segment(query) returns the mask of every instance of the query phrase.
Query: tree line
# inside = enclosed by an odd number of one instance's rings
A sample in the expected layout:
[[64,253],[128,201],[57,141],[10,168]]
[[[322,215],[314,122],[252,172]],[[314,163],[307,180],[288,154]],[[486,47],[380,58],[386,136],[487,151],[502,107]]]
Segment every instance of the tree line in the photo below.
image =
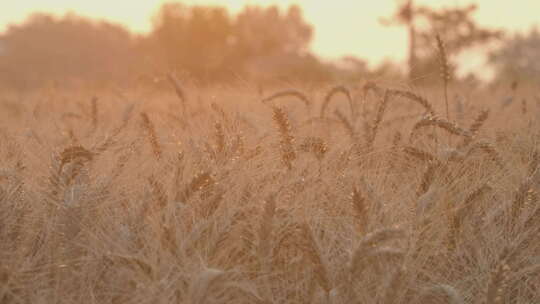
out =
[[0,37],[0,80],[5,86],[34,87],[48,81],[71,82],[91,80],[98,85],[114,80],[123,81],[150,81],[164,72],[175,71],[181,75],[206,82],[225,81],[240,77],[258,78],[285,77],[321,81],[328,80],[332,67],[323,63],[309,51],[309,44],[313,36],[313,28],[303,18],[299,6],[292,6],[282,12],[275,6],[266,7],[248,6],[236,16],[231,16],[225,8],[213,6],[187,6],[180,3],[169,3],[163,5],[154,17],[152,31],[145,35],[135,35],[119,25],[101,21],[97,21],[71,14],[58,18],[44,14],[34,14],[22,24],[10,26]]
[[[475,23],[472,16],[477,6],[437,10],[422,6],[415,6],[412,0],[408,0],[399,5],[395,15],[382,22],[388,25],[404,25],[408,30],[410,41],[408,67],[408,74],[401,75],[399,70],[387,64],[370,71],[364,61],[357,58],[346,58],[347,68],[322,61],[310,52],[309,46],[314,34],[314,28],[304,20],[301,9],[294,5],[282,11],[276,6],[263,7],[249,6],[233,17],[225,8],[216,6],[188,6],[177,2],[164,4],[154,17],[152,30],[146,35],[136,35],[119,25],[85,18],[72,14],[59,18],[44,14],[34,14],[21,24],[10,26],[0,37],[0,86],[16,87],[23,89],[55,83],[73,83],[90,81],[96,85],[105,85],[111,81],[140,82],[154,81],[158,75],[173,71],[184,77],[203,82],[220,82],[241,79],[248,79],[257,81],[292,80],[317,82],[354,80],[372,75],[387,74],[398,77],[408,77],[410,81],[426,80],[438,69],[437,57],[434,45],[434,35],[439,34],[445,41],[449,55],[456,55],[469,48],[502,39],[502,31],[483,28]],[[517,51],[530,44],[527,58],[538,57],[537,32],[532,32],[531,36],[522,36],[506,40],[505,47],[491,54],[490,61],[500,72],[516,74],[516,67],[530,68],[535,65],[515,63]]]

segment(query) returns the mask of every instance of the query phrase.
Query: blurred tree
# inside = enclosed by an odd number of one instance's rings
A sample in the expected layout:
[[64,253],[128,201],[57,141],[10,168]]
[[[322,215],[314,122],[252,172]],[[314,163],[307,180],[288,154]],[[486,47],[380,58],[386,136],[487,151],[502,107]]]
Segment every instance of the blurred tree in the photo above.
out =
[[281,15],[277,7],[273,6],[266,8],[248,6],[239,14],[236,20],[235,35],[237,42],[238,49],[243,55],[252,56],[261,56],[279,53],[299,54],[306,52],[312,37],[312,28],[303,21],[300,8],[297,6],[291,6],[286,14]]
[[185,6],[180,3],[168,3],[163,5],[154,20],[154,29],[149,38],[156,43],[157,51],[164,55],[165,66],[189,71],[194,77],[208,77],[223,70],[227,65],[226,59],[231,51],[231,39],[233,32],[233,22],[224,8],[199,6],[189,7]]
[[55,81],[59,83],[65,83],[72,79],[94,80],[104,82],[113,79],[121,79],[130,75],[136,62],[136,41],[127,30],[119,26],[103,22],[98,23],[71,14],[59,19],[43,14],[36,14],[28,18],[24,24],[9,27],[5,33],[0,36],[4,48],[0,56],[0,81],[11,86],[23,88],[43,85],[47,81]]
[[392,25],[397,24],[406,26],[408,30],[409,39],[408,60],[408,76],[411,81],[415,78],[415,68],[417,64],[417,53],[416,55],[417,48],[416,39],[417,35],[415,23],[414,6],[413,0],[407,0],[403,4],[399,6],[397,11],[394,16],[390,19],[381,19],[382,23],[386,25]]
[[502,46],[496,50],[491,52],[489,56],[489,62],[495,67],[496,73],[495,78],[502,81],[513,80],[524,80],[540,81],[540,61],[537,59],[540,58],[540,31],[536,27],[531,29],[529,33],[525,34],[517,34],[503,41]]
[[258,62],[267,58],[274,60],[282,56],[285,61],[289,61],[293,57],[299,60],[308,58],[306,54],[312,35],[312,28],[306,24],[302,17],[300,8],[292,5],[285,14],[281,13],[275,5],[267,8],[248,6],[234,18],[229,16],[223,7],[185,6],[179,3],[169,3],[163,5],[154,19],[154,28],[149,38],[150,44],[154,44],[158,53],[163,54],[163,68],[173,68],[185,71],[196,78],[210,80],[223,79],[243,72],[247,69],[250,74]]
[[34,15],[22,24],[10,26],[6,32],[0,35],[0,85],[24,88],[47,85],[52,82],[61,84],[99,82],[105,86],[113,80],[126,80],[128,85],[135,80],[139,83],[153,84],[162,79],[162,74],[175,69],[201,82],[223,81],[245,77],[263,81],[290,79],[298,81],[327,81],[333,76],[335,69],[328,64],[323,63],[308,51],[313,32],[312,27],[304,21],[299,6],[292,6],[282,12],[276,6],[264,7],[247,7],[236,16],[230,16],[225,8],[212,6],[185,6],[180,3],[169,3],[163,5],[154,19],[154,27],[150,34],[143,36],[134,36],[122,27],[108,23],[94,21],[73,15],[57,18],[42,14]]
[[455,55],[469,48],[490,42],[501,37],[502,33],[501,31],[484,28],[477,25],[472,16],[477,8],[476,4],[465,7],[445,8],[440,10],[436,10],[426,6],[414,6],[412,0],[407,0],[399,6],[397,12],[394,16],[387,20],[383,19],[383,24],[388,25],[398,24],[407,26],[409,29],[409,37],[410,41],[409,50],[409,79],[412,81],[438,70],[438,55],[436,49],[435,35],[439,34],[445,43],[446,52],[451,55]]

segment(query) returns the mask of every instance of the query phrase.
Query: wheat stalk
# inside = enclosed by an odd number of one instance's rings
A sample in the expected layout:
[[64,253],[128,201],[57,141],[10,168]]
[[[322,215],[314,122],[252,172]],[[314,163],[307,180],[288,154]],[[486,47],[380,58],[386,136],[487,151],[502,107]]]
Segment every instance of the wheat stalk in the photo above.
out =
[[492,274],[488,283],[486,295],[484,304],[496,304],[503,303],[504,299],[503,300],[505,290],[508,284],[509,273],[511,269],[510,268],[505,259],[503,259],[497,266],[495,270]]
[[366,234],[369,222],[369,208],[365,199],[360,192],[357,187],[353,187],[353,190],[351,196],[351,201],[354,212],[354,215],[357,220],[359,234],[362,235]]
[[462,143],[459,147],[462,148],[470,144],[474,138],[478,135],[479,129],[482,127],[489,116],[489,110],[482,110],[478,116],[475,119],[471,125],[469,129],[470,137],[465,137]]
[[97,97],[93,97],[91,101],[91,117],[92,131],[96,130],[98,125],[98,99]]
[[451,134],[459,136],[467,137],[471,137],[471,134],[466,130],[461,128],[454,123],[448,121],[443,119],[432,116],[428,116],[423,118],[414,125],[411,131],[410,137],[409,141],[412,142],[415,134],[420,128],[432,126],[438,127],[445,130]]
[[367,144],[368,148],[372,148],[378,130],[383,118],[384,113],[387,107],[388,102],[390,97],[390,94],[388,90],[386,90],[383,98],[382,99],[376,114],[370,134],[371,134],[369,138],[370,138]]
[[434,180],[436,171],[440,166],[440,164],[436,162],[432,161],[430,161],[427,168],[422,177],[422,180],[420,184],[419,188],[417,191],[417,197],[419,197],[426,193],[428,191]]
[[105,151],[111,147],[115,142],[116,137],[118,137],[121,132],[126,128],[128,124],[130,119],[131,119],[134,107],[134,104],[130,104],[125,110],[122,116],[122,120],[121,124],[112,131],[110,136],[108,136],[106,140],[101,144],[97,146],[93,149],[96,153],[101,153]]
[[223,127],[219,122],[214,123],[214,128],[215,132],[214,133],[216,141],[216,150],[218,155],[224,155],[224,154],[226,150],[226,138]]
[[272,194],[266,201],[265,205],[264,212],[261,218],[261,224],[259,229],[258,238],[259,243],[257,249],[259,257],[263,266],[263,272],[268,274],[271,270],[272,242],[273,224],[276,208],[276,203],[275,198]]
[[528,177],[533,178],[534,178],[538,171],[538,169],[540,165],[540,152],[539,154],[538,150],[534,150],[533,154],[532,152],[531,160],[528,166]]
[[294,142],[295,140],[291,133],[291,127],[286,113],[282,109],[278,107],[273,107],[273,119],[278,127],[279,132],[281,136],[280,144],[282,160],[286,167],[290,170],[293,168],[292,164],[296,157],[296,153],[294,147]]
[[212,176],[210,171],[204,171],[194,176],[190,183],[185,186],[183,190],[178,192],[174,200],[180,202],[185,203],[197,192],[201,191],[208,187],[209,187],[216,182]]
[[528,113],[528,109],[527,100],[526,98],[523,98],[521,104],[521,113],[524,117]]
[[328,146],[324,140],[322,138],[318,137],[306,137],[300,147],[300,149],[304,152],[308,152],[313,153],[316,159],[320,161],[322,160],[328,151]]
[[439,162],[438,158],[432,154],[428,152],[419,149],[413,146],[405,146],[402,151],[414,157],[419,160],[423,161],[424,162],[430,162],[432,163]]
[[356,141],[356,132],[354,127],[351,123],[343,113],[337,109],[334,112],[334,113],[338,118],[342,125],[345,129],[347,132],[347,133],[354,142]]
[[180,100],[181,101],[184,113],[185,113],[186,109],[186,104],[187,104],[185,95],[183,90],[180,84],[180,82],[174,74],[170,73],[168,73],[167,76],[168,79],[174,87],[176,95]]
[[436,284],[435,286],[428,288],[424,289],[418,299],[417,303],[432,303],[425,300],[429,300],[427,299],[436,295],[443,294],[448,299],[450,304],[465,304],[465,301],[460,293],[453,287],[449,285],[445,284]]
[[131,269],[137,272],[142,272],[147,278],[153,279],[155,274],[154,268],[151,264],[144,260],[140,258],[135,256],[125,255],[114,253],[110,253],[104,256],[104,258],[110,261],[114,264],[118,264]]
[[157,206],[160,209],[166,208],[168,200],[167,195],[163,186],[154,176],[150,176],[149,178],[148,176],[148,182],[150,186],[152,193],[153,194],[157,201]]
[[324,118],[325,114],[325,111],[332,99],[332,97],[339,93],[341,93],[346,96],[349,103],[349,105],[351,113],[351,117],[355,118],[355,109],[352,97],[350,92],[346,87],[342,86],[338,86],[334,87],[327,93],[321,106],[320,113],[320,118]]
[[378,245],[383,242],[402,237],[404,234],[404,230],[397,228],[386,228],[384,229],[377,230],[366,235],[362,238],[359,244],[353,252],[350,259],[349,266],[349,271],[352,277],[353,277],[362,270],[362,266],[366,257],[375,256],[379,253],[391,253],[390,256],[395,256],[396,254],[401,257],[402,253],[400,251],[390,250],[383,250],[375,251],[378,249]]
[[457,248],[458,241],[462,233],[464,220],[468,214],[474,214],[475,209],[473,203],[478,200],[488,192],[492,189],[488,185],[484,184],[482,186],[478,187],[468,195],[460,206],[454,210],[449,211],[449,226],[448,245],[450,250],[453,251]]
[[202,216],[207,219],[211,217],[217,210],[221,204],[224,199],[224,195],[225,191],[221,190],[219,190],[210,201],[207,202],[204,207],[201,211]]
[[303,93],[297,90],[291,89],[290,90],[286,90],[278,92],[272,95],[262,99],[262,102],[265,103],[280,98],[289,96],[294,97],[295,97],[300,100],[308,107],[311,105],[311,102],[307,96]]
[[482,110],[472,124],[469,130],[470,133],[474,135],[477,135],[479,130],[483,125],[488,118],[489,116],[489,110],[485,110],[487,109],[483,110]]
[[[95,154],[81,146],[69,146],[63,150],[60,154],[58,170],[56,174],[59,178],[63,178],[64,185],[70,185],[74,179],[78,176],[82,169],[85,163],[91,162],[94,158]],[[72,163],[71,170],[64,170],[65,166]]]
[[509,207],[510,209],[510,222],[511,226],[516,225],[519,220],[521,216],[522,212],[529,203],[530,205],[530,199],[533,194],[534,196],[534,191],[532,188],[532,184],[533,182],[531,178],[527,177],[521,183],[518,190],[515,192],[514,197]]
[[313,234],[312,230],[307,223],[303,223],[301,227],[303,232],[303,235],[305,239],[305,243],[303,247],[304,251],[309,259],[315,267],[315,275],[318,283],[322,287],[326,294],[328,294],[332,288],[332,284],[330,280],[327,262],[324,257],[317,243]]
[[427,99],[419,95],[409,91],[400,90],[392,89],[393,90],[389,90],[389,93],[396,96],[406,98],[415,102],[421,105],[431,117],[436,115],[432,105],[430,103]]
[[222,119],[225,122],[225,126],[230,126],[231,124],[229,117],[221,106],[214,102],[212,102],[211,105],[211,109],[217,113]]
[[365,83],[362,89],[364,97],[365,100],[367,96],[367,95],[370,91],[374,91],[377,95],[382,95],[383,93],[382,94],[383,89],[376,84],[376,83],[372,81],[369,81]]
[[398,148],[402,139],[402,135],[400,131],[396,131],[394,134],[392,141],[392,147],[396,150],[398,150]]
[[466,153],[465,158],[468,158],[471,154],[477,150],[479,150],[487,154],[492,161],[500,168],[500,170],[504,171],[506,170],[506,166],[505,166],[502,158],[496,148],[491,143],[487,142],[478,142],[470,146]]
[[404,277],[406,273],[406,267],[398,267],[394,272],[385,289],[386,291],[384,295],[381,303],[388,304],[392,304],[397,302],[398,293],[402,287],[405,282]]
[[447,54],[446,48],[444,43],[439,34],[437,34],[436,37],[439,54],[439,58],[441,70],[441,76],[443,80],[444,87],[444,94],[446,109],[446,120],[450,120],[449,112],[448,93],[448,84],[450,80],[450,71]]
[[189,303],[200,304],[209,303],[208,299],[209,297],[211,288],[221,285],[226,285],[226,273],[222,270],[211,268],[206,268],[201,271],[193,280],[189,286],[187,299],[189,299]]
[[155,128],[149,117],[144,111],[141,115],[142,123],[143,127],[146,131],[147,135],[147,137],[151,145],[153,152],[153,153],[157,160],[161,160],[160,159],[162,155],[162,149],[160,144],[159,143]]

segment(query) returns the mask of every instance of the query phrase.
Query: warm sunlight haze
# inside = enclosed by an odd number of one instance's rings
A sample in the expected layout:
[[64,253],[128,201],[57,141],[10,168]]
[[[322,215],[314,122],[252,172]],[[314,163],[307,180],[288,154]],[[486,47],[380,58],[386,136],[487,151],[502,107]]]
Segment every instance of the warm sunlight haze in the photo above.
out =
[[[406,56],[407,40],[402,27],[384,27],[379,20],[382,16],[391,16],[397,2],[393,0],[368,1],[362,0],[337,0],[333,1],[319,0],[224,0],[220,1],[190,0],[181,3],[203,5],[218,5],[226,7],[233,13],[239,12],[244,5],[268,5],[275,4],[285,7],[291,4],[299,4],[302,8],[307,21],[315,26],[316,31],[312,44],[312,50],[321,56],[331,59],[347,55],[359,56],[367,59],[373,64],[378,64],[385,60],[403,61]],[[98,0],[89,1],[85,0],[21,0],[17,1],[6,1],[0,5],[0,31],[10,23],[18,23],[25,19],[30,12],[42,12],[52,13],[60,16],[68,12],[74,12],[81,15],[120,23],[137,32],[148,32],[151,27],[151,18],[161,4],[172,1],[155,0],[133,1],[128,2],[120,1]],[[499,0],[419,0],[418,4],[428,4],[434,7],[465,5],[473,2],[481,6],[476,15],[476,20],[483,25],[515,31],[525,31],[540,21],[540,1],[526,0],[503,1]],[[481,62],[472,62],[472,67]],[[478,60],[477,56],[472,56],[471,59]]]
[[540,0],[133,0],[0,0],[0,304],[373,304],[540,304]]

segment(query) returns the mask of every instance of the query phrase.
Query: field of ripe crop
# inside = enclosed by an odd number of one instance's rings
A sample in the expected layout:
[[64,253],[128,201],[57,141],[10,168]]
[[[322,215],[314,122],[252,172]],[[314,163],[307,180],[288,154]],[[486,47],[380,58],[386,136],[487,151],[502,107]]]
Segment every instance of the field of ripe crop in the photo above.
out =
[[371,82],[341,86],[302,86],[261,90],[244,85],[203,88],[181,84],[171,76],[171,88],[156,90],[137,88],[123,92],[77,92],[55,89],[13,95],[7,92],[0,96],[0,303],[420,303],[540,303],[540,149],[540,104],[537,91],[525,88],[475,89],[462,85],[451,87],[446,101],[443,87],[414,88]]

